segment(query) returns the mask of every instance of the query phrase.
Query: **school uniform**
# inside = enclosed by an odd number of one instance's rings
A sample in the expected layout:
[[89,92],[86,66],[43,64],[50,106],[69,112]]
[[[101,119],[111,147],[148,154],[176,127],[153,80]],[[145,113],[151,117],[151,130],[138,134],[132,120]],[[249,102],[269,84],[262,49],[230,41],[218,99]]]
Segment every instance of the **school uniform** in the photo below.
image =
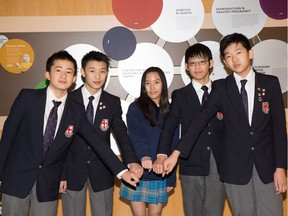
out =
[[[180,158],[179,163],[179,172],[181,181],[183,202],[185,215],[205,215],[222,216],[224,206],[225,196],[224,184],[220,181],[217,168],[220,166],[220,160],[221,148],[223,137],[223,117],[222,113],[217,113],[208,123],[201,133],[193,149],[187,157],[188,158]],[[204,93],[200,84],[192,80],[190,84],[180,89],[175,90],[172,94],[172,99],[170,111],[165,120],[164,126],[159,140],[158,153],[168,154],[166,149],[170,144],[171,134],[179,123],[181,124],[181,135],[185,134],[191,122],[199,113],[202,109],[202,97]],[[209,92],[213,89],[211,81],[206,84]]]
[[[276,168],[287,168],[287,142],[284,107],[280,85],[277,77],[258,73],[251,69],[250,74],[252,77],[250,81],[250,94],[248,91],[248,103],[251,103],[251,95],[253,95],[253,104],[248,107],[250,110],[247,117],[239,90],[235,77],[233,73],[223,80],[216,81],[210,96],[204,108],[190,125],[185,134],[179,142],[176,149],[180,151],[182,157],[187,158],[189,155],[200,133],[209,119],[219,111],[223,112],[224,118],[224,139],[221,150],[221,162],[219,172],[221,180],[230,185],[249,185],[255,175],[259,177],[260,181],[265,185],[273,183],[274,179],[274,173]],[[253,202],[257,201],[261,208],[270,210],[275,209],[279,212],[278,203],[280,203],[279,198],[275,198],[275,191],[271,195],[272,197],[269,202],[262,203],[260,198],[262,194],[254,194],[255,198]],[[234,203],[245,203],[247,196],[230,201],[234,214],[238,214],[247,209],[247,207],[240,207]],[[243,214],[246,215],[254,215],[253,208],[251,211]],[[257,215],[265,215],[265,210],[257,213]],[[267,215],[279,215],[273,212]],[[228,197],[232,195],[227,191]],[[277,200],[276,203],[271,201]],[[240,192],[245,190],[241,189]]]
[[[23,89],[16,98],[11,108],[10,113],[4,125],[0,147],[0,178],[1,184],[0,189],[3,194],[22,199],[26,198],[30,193],[35,184],[36,190],[36,194],[38,202],[44,202],[57,201],[60,181],[63,167],[70,145],[76,134],[84,138],[94,151],[96,152],[115,175],[116,175],[127,168],[118,159],[110,148],[102,146],[107,146],[106,141],[99,138],[87,120],[83,111],[82,106],[78,104],[68,95],[64,105],[62,117],[59,119],[58,128],[53,142],[49,150],[43,154],[43,146],[44,116],[46,104],[47,88],[39,90],[29,89]],[[3,203],[3,211],[5,211],[5,207]]]
[[[158,126],[151,126],[147,121],[144,116],[142,111],[136,101],[130,104],[127,114],[127,124],[129,136],[131,139],[135,152],[137,158],[140,164],[142,158],[147,157],[151,158],[153,164],[155,162],[157,153],[157,149],[160,133],[162,129],[164,120],[164,116],[152,109],[151,114],[155,120],[156,119],[159,124]],[[139,184],[136,188],[132,188],[124,183],[121,184],[120,195],[124,198],[135,202],[158,203],[162,203],[168,200],[168,194],[166,191],[166,186],[175,187],[176,177],[175,169],[167,178],[163,179],[162,176],[151,171],[145,170],[141,178]],[[176,144],[179,137],[179,132],[177,128],[172,135],[173,139],[171,140],[172,144],[172,149]]]
[[[91,196],[90,198],[96,197],[90,201],[93,215],[112,215],[114,177],[112,172],[97,154],[90,148],[82,137],[76,136],[70,148],[65,165],[65,170],[63,174],[63,180],[67,180],[67,186],[68,192],[62,196],[63,204],[63,213],[70,216],[75,215],[85,215],[86,209],[86,185],[89,184]],[[139,162],[137,160],[129,137],[128,137],[126,125],[122,119],[122,110],[119,97],[110,94],[103,90],[100,90],[94,97],[93,104],[94,110],[93,125],[96,135],[106,141],[105,143],[99,143],[99,145],[105,144],[106,146],[110,148],[110,140],[111,132],[115,136],[117,143],[120,148],[121,154],[126,164]],[[71,96],[81,107],[82,112],[85,112],[90,94],[84,85],[71,93]],[[75,192],[75,196],[71,194]],[[72,199],[68,198],[72,195]]]

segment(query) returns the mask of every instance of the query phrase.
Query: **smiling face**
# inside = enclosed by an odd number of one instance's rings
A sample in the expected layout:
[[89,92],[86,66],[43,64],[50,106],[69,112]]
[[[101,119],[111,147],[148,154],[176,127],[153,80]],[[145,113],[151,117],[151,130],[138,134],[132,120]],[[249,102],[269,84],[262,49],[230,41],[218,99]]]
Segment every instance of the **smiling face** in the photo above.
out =
[[46,79],[50,81],[50,85],[51,89],[57,98],[61,98],[63,96],[67,93],[67,91],[76,80],[76,73],[74,69],[74,63],[68,60],[62,60],[58,59],[60,60],[55,60],[51,67],[50,72],[46,70],[45,75]]
[[209,71],[213,66],[213,60],[208,61],[208,60],[202,57],[198,57],[192,58],[190,57],[188,61],[189,62],[184,65],[186,65],[186,69],[189,73],[192,78],[199,83],[203,85],[207,83],[209,80]]
[[249,51],[241,44],[243,43],[231,43],[224,51],[224,64],[234,72],[243,78],[245,78],[248,74],[251,68],[250,62],[253,57],[253,51],[251,48]]
[[160,77],[158,73],[156,72],[150,72],[148,73],[147,73],[145,81],[145,87],[148,97],[152,100],[157,104],[159,104],[162,91],[162,82]]
[[81,73],[84,78],[85,76],[85,85],[88,91],[93,95],[97,93],[98,91],[104,87],[108,75],[108,71],[107,64],[104,62],[102,61],[90,60],[85,67],[81,69]]

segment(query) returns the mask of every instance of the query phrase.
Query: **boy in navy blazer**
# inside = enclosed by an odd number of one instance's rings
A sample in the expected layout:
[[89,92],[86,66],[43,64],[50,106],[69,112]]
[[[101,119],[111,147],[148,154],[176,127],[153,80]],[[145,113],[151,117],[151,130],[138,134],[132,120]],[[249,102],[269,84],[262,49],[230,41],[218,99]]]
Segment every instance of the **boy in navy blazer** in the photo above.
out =
[[[224,184],[220,181],[217,168],[220,164],[220,149],[223,137],[223,115],[219,112],[209,122],[201,134],[188,158],[180,158],[179,172],[181,181],[184,212],[186,216],[197,216],[201,215],[212,216],[222,216],[224,207],[225,195]],[[159,141],[158,152],[166,155],[157,154],[157,160],[153,165],[153,170],[157,173],[162,173],[162,162],[169,153],[167,147],[171,146],[171,142],[174,131],[178,124],[181,124],[181,130],[182,136],[186,132],[191,122],[198,114],[201,110],[210,92],[213,88],[213,84],[210,79],[210,73],[214,63],[211,51],[208,47],[200,43],[196,43],[188,48],[185,53],[185,64],[186,72],[191,79],[191,83],[181,89],[175,90],[172,94],[172,101],[170,110],[165,120]]]
[[[234,33],[223,38],[220,43],[220,52],[225,64],[233,73],[225,79],[216,82],[212,92],[203,110],[190,125],[185,134],[179,142],[175,150],[172,154],[164,163],[164,169],[168,174],[175,165],[179,156],[187,157],[191,151],[201,130],[211,117],[218,111],[222,111],[224,116],[224,140],[221,153],[220,177],[225,183],[225,188],[233,211],[233,215],[258,216],[281,216],[283,213],[282,193],[286,192],[287,186],[285,172],[287,168],[287,141],[284,106],[281,90],[278,78],[274,76],[258,73],[252,69],[250,62],[253,57],[253,51],[248,39],[242,34]],[[241,84],[245,78],[245,85]]]
[[[110,148],[110,136],[112,132],[115,136],[117,143],[120,148],[125,164],[129,165],[129,169],[137,174],[140,179],[143,173],[143,168],[139,165],[132,145],[127,133],[127,129],[122,117],[122,110],[119,98],[106,92],[103,89],[107,80],[110,60],[105,54],[97,51],[91,51],[82,57],[81,74],[85,80],[85,84],[70,94],[82,107],[83,112],[89,109],[89,97],[93,97],[92,103],[93,109],[91,121],[97,135],[106,141],[106,146]],[[90,199],[92,215],[107,216],[111,216],[113,207],[113,190],[114,180],[113,173],[109,170],[104,161],[88,146],[83,138],[76,136],[70,148],[65,165],[63,176],[64,181],[62,187],[67,187],[66,193],[62,195],[63,213],[64,216],[75,216],[86,215],[86,189],[89,184]]]
[[[134,174],[127,170],[125,165],[120,162],[113,152],[107,145],[105,140],[98,136],[87,120],[81,106],[76,103],[67,93],[68,89],[76,79],[76,75],[77,65],[75,60],[67,51],[60,51],[55,53],[47,59],[45,77],[51,82],[47,88],[38,90],[30,89],[22,89],[13,104],[8,117],[4,125],[2,137],[0,144],[0,180],[1,184],[0,189],[2,193],[2,207],[3,215],[16,216],[29,214],[34,215],[48,216],[56,215],[57,202],[62,171],[67,153],[71,143],[76,134],[82,136],[91,147],[112,171],[116,175],[120,174],[123,179],[134,185],[138,181],[138,177]],[[46,127],[50,129],[52,137],[47,144],[43,145],[46,135]],[[55,110],[53,117],[54,121],[50,123],[50,110]]]

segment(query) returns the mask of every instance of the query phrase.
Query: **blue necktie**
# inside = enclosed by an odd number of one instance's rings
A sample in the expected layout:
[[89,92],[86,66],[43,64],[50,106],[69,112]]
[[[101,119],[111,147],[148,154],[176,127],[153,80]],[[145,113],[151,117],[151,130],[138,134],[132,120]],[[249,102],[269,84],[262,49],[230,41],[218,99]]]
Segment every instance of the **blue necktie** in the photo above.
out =
[[208,91],[208,87],[204,85],[200,88],[204,91],[202,98],[202,106],[204,106],[204,104],[205,104],[207,100],[209,95]]
[[94,96],[90,96],[89,98],[89,102],[87,106],[86,113],[87,118],[90,123],[93,124],[94,110],[92,102],[94,100]]
[[50,112],[47,122],[43,138],[43,153],[44,153],[49,150],[54,139],[54,137],[56,129],[58,117],[57,112],[58,108],[61,103],[61,101],[57,101],[53,100],[53,103],[54,105]]
[[248,102],[247,91],[245,89],[245,84],[248,82],[246,81],[248,80],[244,79],[240,81],[241,83],[241,94],[243,105],[247,116],[248,118]]

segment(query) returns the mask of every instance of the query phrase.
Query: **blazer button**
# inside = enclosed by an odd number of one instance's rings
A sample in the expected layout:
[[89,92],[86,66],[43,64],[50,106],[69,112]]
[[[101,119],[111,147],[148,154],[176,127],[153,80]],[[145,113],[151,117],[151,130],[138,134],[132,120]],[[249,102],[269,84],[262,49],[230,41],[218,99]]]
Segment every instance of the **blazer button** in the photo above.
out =
[[88,159],[87,164],[90,164],[90,161]]
[[253,135],[254,134],[252,130],[250,133],[250,135]]
[[212,149],[208,146],[207,149],[208,150]]
[[42,165],[39,165],[38,168],[41,169],[42,167]]
[[254,149],[254,147],[251,147],[252,152]]
[[208,135],[211,135],[211,132],[209,130]]
[[91,148],[92,147],[88,146],[88,150],[91,150]]

